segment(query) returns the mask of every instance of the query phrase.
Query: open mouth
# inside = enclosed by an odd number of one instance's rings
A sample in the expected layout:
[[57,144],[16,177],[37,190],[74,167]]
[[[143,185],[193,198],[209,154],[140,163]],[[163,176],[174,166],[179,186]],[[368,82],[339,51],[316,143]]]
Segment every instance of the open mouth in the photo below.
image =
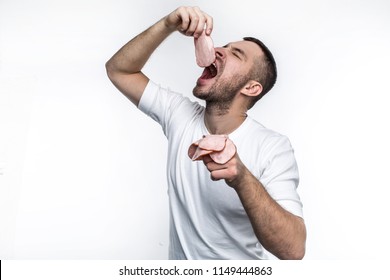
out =
[[205,80],[214,78],[218,73],[218,71],[215,62],[214,63],[207,67],[206,66],[200,78]]

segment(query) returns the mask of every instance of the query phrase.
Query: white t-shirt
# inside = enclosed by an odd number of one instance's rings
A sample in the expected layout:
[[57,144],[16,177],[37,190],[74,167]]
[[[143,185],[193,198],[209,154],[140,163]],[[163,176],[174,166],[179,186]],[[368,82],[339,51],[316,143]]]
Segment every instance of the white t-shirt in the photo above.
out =
[[[235,190],[227,185],[224,180],[212,181],[209,172],[201,161],[192,162],[188,155],[188,149],[191,144],[209,133],[204,123],[204,107],[179,94],[162,88],[150,80],[143,94],[138,108],[148,115],[160,124],[168,140],[167,178],[170,209],[170,236],[169,259],[269,259],[273,256],[264,249],[255,236],[251,223]],[[266,128],[248,116],[243,123],[229,137],[237,147],[237,151],[242,161],[255,177],[259,179],[273,199],[285,209],[298,216],[302,217],[302,204],[296,190],[299,179],[298,170],[293,151],[289,141],[286,137]]]

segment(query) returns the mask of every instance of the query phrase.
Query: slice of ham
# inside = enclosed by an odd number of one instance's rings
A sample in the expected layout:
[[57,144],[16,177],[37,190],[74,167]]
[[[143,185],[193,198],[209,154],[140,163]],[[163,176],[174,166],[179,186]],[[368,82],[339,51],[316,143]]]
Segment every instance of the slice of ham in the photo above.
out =
[[189,157],[194,161],[198,160],[202,160],[203,156],[210,154],[214,151],[210,150],[208,150],[202,149],[198,147],[194,150],[196,151]]
[[207,135],[201,139],[191,144],[188,150],[188,156],[194,161],[198,160],[202,160],[205,155],[210,155],[213,161],[219,164],[224,164],[230,160],[234,156],[236,152],[236,148],[233,142],[229,139],[227,135]]
[[227,139],[226,144],[223,150],[211,153],[210,156],[213,160],[215,162],[220,164],[224,164],[230,160],[235,154],[236,152],[236,148],[233,142],[229,139]]
[[215,60],[216,58],[214,46],[212,38],[208,35],[207,36],[204,29],[202,33],[198,38],[194,38],[195,49],[196,61],[199,67],[207,67],[211,65]]
[[207,135],[209,136],[205,136],[199,141],[197,141],[198,143],[199,148],[207,150],[216,151],[221,151],[225,148],[226,142],[226,140],[229,138],[225,135]]

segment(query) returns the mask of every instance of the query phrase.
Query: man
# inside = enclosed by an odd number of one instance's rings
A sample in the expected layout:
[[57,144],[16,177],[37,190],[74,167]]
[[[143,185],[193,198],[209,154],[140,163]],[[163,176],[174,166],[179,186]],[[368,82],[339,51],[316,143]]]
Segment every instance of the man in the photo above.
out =
[[[108,76],[117,88],[141,110],[160,123],[169,143],[167,170],[170,207],[170,236],[169,259],[269,259],[271,253],[279,259],[302,259],[305,253],[306,230],[302,215],[302,205],[296,190],[299,178],[296,164],[290,142],[286,137],[265,128],[247,115],[247,110],[272,87],[276,79],[276,69],[272,55],[262,42],[252,38],[231,43],[221,48],[215,48],[216,56],[215,65],[206,68],[196,84],[192,94],[206,102],[206,108],[178,94],[160,87],[148,79],[141,70],[155,49],[174,31],[197,38],[206,28],[206,34],[211,34],[213,27],[213,19],[197,7],[180,7],[134,38],[120,49],[106,64]],[[208,155],[202,161],[192,162],[187,155],[189,145],[207,134],[225,134],[236,144],[237,152],[226,164],[217,164]]]

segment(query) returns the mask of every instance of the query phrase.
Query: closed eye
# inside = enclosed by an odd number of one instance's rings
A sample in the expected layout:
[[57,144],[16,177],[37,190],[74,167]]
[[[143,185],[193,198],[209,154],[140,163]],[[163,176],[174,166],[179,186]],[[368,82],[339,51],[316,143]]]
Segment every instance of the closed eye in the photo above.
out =
[[245,52],[241,49],[233,46],[230,44],[226,44],[228,45],[223,46],[223,48],[229,48],[234,56],[235,56],[241,60],[246,60],[246,56]]
[[242,59],[246,59],[246,55],[244,51],[241,49],[234,47],[232,49],[233,54],[237,56],[238,58]]
[[240,59],[242,58],[237,54],[239,53],[236,52],[232,52],[234,56],[235,56]]

